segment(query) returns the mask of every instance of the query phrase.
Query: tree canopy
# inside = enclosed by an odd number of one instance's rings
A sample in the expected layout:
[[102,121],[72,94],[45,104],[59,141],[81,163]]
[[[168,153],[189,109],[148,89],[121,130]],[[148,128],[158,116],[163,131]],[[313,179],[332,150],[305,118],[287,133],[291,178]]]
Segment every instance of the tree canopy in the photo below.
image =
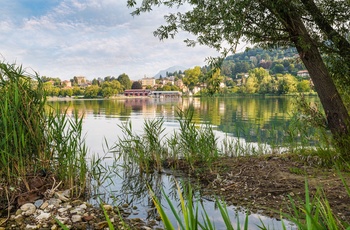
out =
[[[290,46],[295,47],[302,61],[308,70],[324,109],[328,128],[331,130],[339,147],[346,146],[341,140],[348,139],[350,127],[350,117],[335,83],[338,82],[350,84],[350,54],[349,31],[350,19],[349,15],[350,5],[348,0],[198,0],[147,0],[137,5],[136,0],[127,0],[128,7],[136,7],[132,15],[137,15],[143,12],[147,12],[160,5],[176,8],[178,12],[165,15],[166,25],[161,25],[153,34],[161,39],[173,38],[181,30],[189,32],[196,36],[195,40],[187,38],[186,43],[191,46],[200,44],[215,48],[226,55],[230,52],[235,52],[237,44],[241,41],[257,44],[263,47]],[[329,61],[324,60],[324,55],[330,57]],[[342,66],[342,73],[336,67]],[[185,9],[181,10],[183,5]]]

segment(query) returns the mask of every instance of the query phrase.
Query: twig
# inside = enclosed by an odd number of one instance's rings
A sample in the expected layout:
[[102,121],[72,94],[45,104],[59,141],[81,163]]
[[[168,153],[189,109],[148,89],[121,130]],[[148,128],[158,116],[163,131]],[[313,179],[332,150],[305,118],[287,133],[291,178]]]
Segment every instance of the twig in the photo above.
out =
[[10,216],[10,202],[8,190],[7,186],[5,186],[6,198],[7,198],[8,206],[8,212],[7,217],[1,224],[0,222],[0,226],[4,224],[9,220]]

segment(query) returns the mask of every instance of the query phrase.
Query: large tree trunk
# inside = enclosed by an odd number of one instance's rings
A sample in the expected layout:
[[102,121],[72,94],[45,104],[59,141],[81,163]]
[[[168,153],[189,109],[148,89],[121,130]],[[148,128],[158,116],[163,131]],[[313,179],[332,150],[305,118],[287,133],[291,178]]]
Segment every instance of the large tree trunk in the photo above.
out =
[[344,140],[349,139],[350,116],[346,108],[331,76],[325,64],[317,47],[310,36],[300,17],[290,14],[290,12],[283,11],[281,15],[285,20],[285,25],[298,52],[309,73],[324,109],[327,120],[327,124],[333,135],[338,145],[343,148],[345,147]]

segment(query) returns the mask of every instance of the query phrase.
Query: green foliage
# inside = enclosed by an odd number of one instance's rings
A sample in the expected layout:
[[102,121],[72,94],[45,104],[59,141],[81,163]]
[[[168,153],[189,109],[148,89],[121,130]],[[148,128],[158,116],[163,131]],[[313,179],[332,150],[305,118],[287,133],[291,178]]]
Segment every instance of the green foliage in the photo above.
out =
[[[193,188],[189,185],[187,186],[186,191],[182,192],[180,187],[178,183],[176,183],[178,195],[180,200],[180,204],[178,205],[173,204],[167,195],[166,195],[162,189],[162,193],[171,209],[171,214],[175,217],[178,226],[176,227],[171,222],[169,217],[166,213],[159,200],[153,192],[152,190],[150,191],[152,199],[166,229],[194,230],[200,229],[207,230],[212,230],[216,229],[212,221],[211,217],[209,217],[204,207],[193,193]],[[227,230],[234,230],[233,224],[231,220],[225,203],[216,199],[215,203],[219,210],[223,221]],[[249,220],[247,211],[243,227],[244,230],[248,229]],[[237,215],[236,214],[237,225],[236,229],[238,230],[242,229]],[[203,211],[203,213],[200,213],[200,204]],[[179,211],[177,207],[181,207]],[[194,201],[195,198],[198,201]],[[265,227],[260,229],[266,229]]]
[[305,201],[299,200],[300,206],[293,198],[289,197],[293,213],[292,215],[282,214],[286,218],[290,220],[297,225],[298,229],[306,229],[304,230],[315,229],[319,230],[333,229],[335,230],[340,229],[349,229],[350,225],[342,222],[333,212],[326,197],[321,188],[319,188],[315,195],[311,196],[308,186],[308,182],[309,181],[305,180]]
[[1,115],[0,124],[0,171],[1,179],[0,183],[13,186],[17,186],[22,182],[26,185],[27,175],[33,175],[40,171],[50,174],[62,181],[64,185],[70,188],[77,194],[84,190],[86,182],[86,173],[87,169],[85,161],[86,149],[81,134],[82,120],[77,117],[70,119],[65,114],[56,113],[53,109],[46,106],[46,98],[43,81],[36,74],[32,76],[24,72],[21,66],[0,63],[0,111]]
[[183,79],[183,83],[188,87],[191,92],[198,83],[199,83],[199,79],[202,74],[201,70],[199,66],[197,66],[192,69],[185,70],[185,77]]
[[98,98],[96,97],[101,96],[101,88],[96,85],[92,85],[90,86],[85,88],[84,95],[85,98]]
[[134,81],[132,84],[131,89],[142,89],[142,84],[138,81]]
[[[136,8],[131,15],[138,15],[143,12],[148,12],[161,5],[171,8],[176,8],[176,12],[172,12],[165,16],[166,25],[161,25],[153,34],[161,39],[173,38],[181,29],[194,35],[196,39],[185,39],[186,45],[193,46],[197,44],[204,45],[214,48],[222,53],[222,57],[226,57],[229,52],[236,53],[237,46],[242,40],[251,44],[257,44],[264,48],[294,46],[297,50],[300,58],[308,69],[327,116],[328,125],[339,148],[345,150],[349,140],[341,140],[349,136],[350,128],[350,116],[338,91],[333,78],[342,83],[349,82],[350,44],[348,26],[350,21],[348,17],[344,17],[350,10],[350,5],[347,0],[339,1],[335,5],[333,1],[322,0],[318,1],[312,0],[270,1],[253,0],[231,1],[214,0],[210,1],[196,1],[186,0],[182,1],[172,0],[168,1],[150,0],[137,3],[133,0],[128,0],[128,6]],[[280,80],[278,92],[282,93],[289,92],[296,92],[296,85],[288,76]],[[275,65],[274,71],[283,73],[288,63]],[[340,71],[334,71],[335,67],[343,67],[343,75],[335,74],[332,79],[332,74]],[[331,61],[325,62],[321,55],[331,56]],[[251,64],[255,65],[257,56],[251,59]],[[240,58],[242,60],[247,60],[251,58],[247,55]],[[281,54],[273,58],[282,58]],[[187,10],[182,11],[183,7]]]
[[120,75],[119,75],[117,79],[120,83],[123,89],[123,90],[130,89],[131,89],[131,85],[132,85],[131,81],[128,75],[124,73]]

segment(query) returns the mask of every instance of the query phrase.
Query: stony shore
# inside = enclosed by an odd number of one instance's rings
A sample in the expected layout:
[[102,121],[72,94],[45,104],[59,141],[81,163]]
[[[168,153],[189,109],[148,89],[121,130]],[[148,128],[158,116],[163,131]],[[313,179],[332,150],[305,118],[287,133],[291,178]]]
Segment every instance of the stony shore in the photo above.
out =
[[0,230],[9,229],[27,229],[50,230],[63,229],[63,225],[69,229],[97,229],[109,229],[107,218],[105,217],[104,210],[115,229],[142,229],[146,230],[155,229],[160,230],[164,228],[158,227],[159,221],[155,220],[145,221],[139,218],[130,218],[130,215],[137,212],[137,207],[130,207],[127,203],[117,207],[106,204],[101,207],[95,207],[88,203],[81,200],[73,200],[69,199],[69,191],[65,191],[61,192],[56,192],[52,198],[46,199],[39,199],[33,202],[21,205],[19,209],[12,213],[6,218],[0,218]]

